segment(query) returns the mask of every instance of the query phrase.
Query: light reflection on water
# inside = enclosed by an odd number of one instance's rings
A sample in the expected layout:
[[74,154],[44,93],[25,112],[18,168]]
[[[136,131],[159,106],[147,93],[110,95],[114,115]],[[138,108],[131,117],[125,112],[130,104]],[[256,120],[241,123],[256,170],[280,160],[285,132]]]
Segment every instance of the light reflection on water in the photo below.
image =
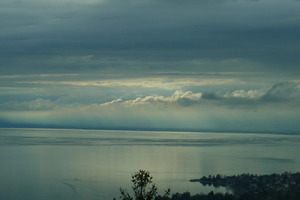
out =
[[[280,173],[286,171],[297,171],[300,165],[298,152],[300,148],[300,136],[294,135],[241,134],[217,133],[195,133],[161,132],[123,131],[69,130],[28,129],[0,129],[0,199],[30,199],[35,200],[39,199],[50,200],[86,199],[95,200],[119,198],[119,187],[130,189],[130,175],[142,168],[150,171],[161,192],[165,189],[170,188],[172,193],[190,191],[191,193],[208,192],[212,189],[204,187],[199,183],[190,183],[189,179],[199,178],[203,176],[219,174],[230,175],[241,173],[255,173],[259,174],[274,173]],[[218,191],[225,192],[226,188],[219,188]]]

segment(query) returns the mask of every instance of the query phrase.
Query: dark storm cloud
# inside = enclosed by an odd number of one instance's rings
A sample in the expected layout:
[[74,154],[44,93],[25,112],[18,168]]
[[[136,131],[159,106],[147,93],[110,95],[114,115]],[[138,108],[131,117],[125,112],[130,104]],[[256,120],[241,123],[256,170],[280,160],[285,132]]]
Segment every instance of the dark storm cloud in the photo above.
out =
[[84,0],[1,0],[0,8],[0,125],[12,126],[98,128],[166,128],[208,130],[245,130],[268,131],[288,130],[296,132],[299,130],[299,89],[300,1],[290,0],[189,0],[185,1],[177,0]]
[[55,103],[48,100],[42,99],[35,99],[37,100],[26,102],[14,102],[16,101],[6,102],[0,105],[0,110],[3,111],[26,111],[30,110],[32,111],[37,110],[41,111],[46,110],[51,110],[55,108],[56,106],[56,104]]
[[261,98],[262,101],[268,102],[285,101],[297,99],[300,97],[300,89],[298,84],[287,82],[282,82],[274,85],[273,86],[269,91],[264,94]]
[[[260,63],[266,66],[262,69],[256,66],[248,67],[248,71],[268,71],[270,67],[282,70],[298,70],[299,60],[297,54],[300,44],[298,36],[300,32],[299,11],[300,5],[299,1],[242,1],[135,1],[131,0],[123,1],[116,0],[110,1],[95,1],[84,2],[59,1],[1,1],[1,30],[0,37],[1,69],[2,73],[30,72],[41,73],[45,72],[56,73],[75,71],[83,72],[85,70],[93,71],[101,69],[117,69],[121,71],[136,68],[147,70],[171,70],[175,67],[168,61],[181,60],[206,59],[219,60],[237,58]],[[240,68],[244,69],[241,62],[239,66],[217,66],[214,71],[238,70]],[[204,67],[185,64],[186,69],[201,69]],[[124,67],[120,66],[115,60],[124,61]],[[157,65],[156,61],[165,61]],[[79,58],[77,63],[73,58]],[[127,66],[126,61],[132,64]],[[143,64],[148,63],[145,68]]]
[[280,82],[273,85],[270,89],[266,91],[248,90],[238,90],[231,92],[233,93],[228,93],[224,95],[219,95],[215,93],[209,93],[209,95],[202,95],[202,99],[214,100],[218,100],[223,105],[229,105],[233,107],[244,106],[250,106],[251,109],[254,106],[264,106],[269,104],[273,105],[273,103],[279,103],[276,105],[286,106],[290,105],[291,106],[295,106],[299,107],[300,93],[300,89],[299,84],[290,82]]

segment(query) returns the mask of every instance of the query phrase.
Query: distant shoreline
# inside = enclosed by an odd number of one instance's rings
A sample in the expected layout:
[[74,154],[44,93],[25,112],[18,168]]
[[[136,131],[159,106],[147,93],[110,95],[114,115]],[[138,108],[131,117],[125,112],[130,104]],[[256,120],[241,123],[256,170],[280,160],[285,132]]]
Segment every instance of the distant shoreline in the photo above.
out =
[[275,173],[268,175],[244,174],[230,176],[226,176],[218,174],[214,176],[210,175],[208,177],[204,176],[199,179],[191,179],[190,182],[198,182],[205,186],[207,185],[217,187],[226,187],[232,190],[235,195],[241,195],[247,193],[262,193],[266,191],[271,192],[277,192],[284,193],[288,192],[292,188],[300,188],[300,172],[290,173],[292,172],[286,172],[279,174]]
[[67,127],[51,127],[43,126],[37,127],[31,126],[33,127],[27,126],[23,126],[25,127],[0,127],[0,130],[9,129],[28,129],[39,130],[37,129],[46,130],[84,130],[89,131],[87,130],[104,131],[136,131],[149,132],[153,131],[158,132],[180,132],[185,133],[183,132],[196,133],[210,133],[231,134],[257,134],[276,135],[293,135],[297,136],[298,134],[300,137],[300,132],[276,132],[268,131],[270,132],[256,131],[224,131],[203,130],[185,129],[166,129],[146,128],[87,128]]

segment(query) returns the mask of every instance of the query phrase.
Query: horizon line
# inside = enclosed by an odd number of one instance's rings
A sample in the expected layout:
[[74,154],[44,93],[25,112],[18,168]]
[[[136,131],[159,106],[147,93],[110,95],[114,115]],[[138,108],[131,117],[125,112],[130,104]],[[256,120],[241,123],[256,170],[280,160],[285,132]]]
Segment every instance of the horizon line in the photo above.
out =
[[111,131],[139,131],[148,132],[152,131],[161,132],[180,132],[185,133],[183,132],[198,133],[225,133],[223,134],[230,133],[253,134],[264,134],[285,135],[300,135],[300,132],[294,131],[289,131],[285,132],[281,131],[251,131],[223,130],[213,130],[197,129],[173,128],[175,129],[169,128],[121,128],[123,127],[117,128],[99,128],[79,127],[62,127],[56,126],[58,127],[42,126],[27,126],[21,127],[23,126],[15,127],[11,126],[13,127],[6,126],[8,127],[0,127],[0,131],[2,129],[40,129],[67,130],[93,130],[106,131],[104,130]]

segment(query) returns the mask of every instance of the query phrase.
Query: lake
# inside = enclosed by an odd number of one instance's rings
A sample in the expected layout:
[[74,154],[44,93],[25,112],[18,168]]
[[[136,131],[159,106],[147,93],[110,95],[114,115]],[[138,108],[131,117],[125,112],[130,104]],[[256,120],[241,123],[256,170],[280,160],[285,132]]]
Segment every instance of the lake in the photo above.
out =
[[[99,200],[119,198],[119,187],[131,190],[131,175],[140,169],[149,170],[161,194],[165,189],[170,188],[172,193],[189,191],[193,193],[208,192],[213,188],[203,186],[199,183],[192,183],[188,181],[203,176],[220,174],[231,175],[243,173],[265,174],[300,171],[300,135],[268,134],[221,133],[175,132],[137,131],[84,130],[55,129],[0,129],[0,199],[11,200],[84,200]],[[219,188],[214,191],[226,192],[226,188]]]

